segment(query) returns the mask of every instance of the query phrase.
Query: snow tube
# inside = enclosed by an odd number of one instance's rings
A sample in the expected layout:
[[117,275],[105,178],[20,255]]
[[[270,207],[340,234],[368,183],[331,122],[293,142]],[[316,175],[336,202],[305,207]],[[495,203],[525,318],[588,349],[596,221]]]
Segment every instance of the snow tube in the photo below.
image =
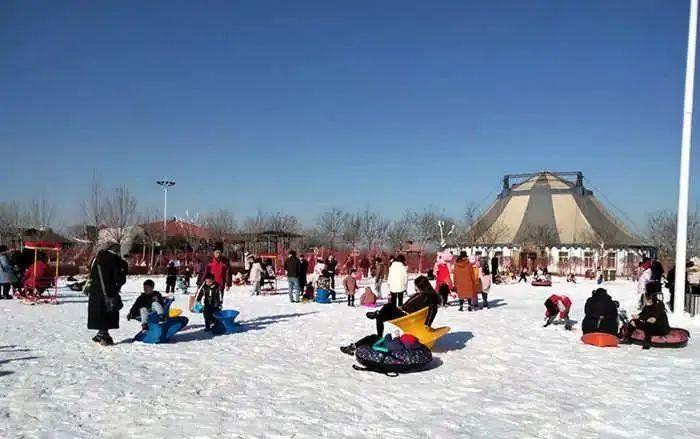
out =
[[179,331],[187,325],[189,321],[187,317],[180,317],[170,318],[160,324],[157,312],[149,314],[148,329],[137,334],[134,338],[135,341],[138,341],[151,344],[162,343],[166,342],[171,338]]
[[538,286],[551,287],[552,285],[552,281],[550,280],[543,280],[541,281],[532,281],[531,284],[533,286]]
[[593,332],[585,334],[581,337],[582,342],[585,344],[601,347],[618,347],[618,337],[607,333],[597,332]]
[[425,368],[432,360],[432,355],[430,349],[426,346],[419,343],[403,345],[401,349],[397,350],[386,349],[376,350],[372,346],[364,345],[358,347],[355,352],[357,362],[367,369],[362,369],[355,366],[353,367],[358,370],[366,370],[388,374],[395,374],[419,371]]
[[331,303],[330,295],[330,291],[329,290],[321,289],[317,289],[315,298],[315,302],[323,304],[327,304]]
[[214,313],[213,315],[215,319],[215,322],[212,330],[214,334],[220,335],[229,334],[233,333],[237,331],[239,325],[235,321],[236,317],[239,315],[239,311],[235,310],[224,310]]
[[[666,335],[662,336],[653,336],[651,339],[651,346],[659,348],[676,348],[685,347],[689,341],[690,335],[689,331],[681,328],[671,328],[670,332]],[[636,328],[630,339],[633,344],[643,344],[645,339],[644,331]]]

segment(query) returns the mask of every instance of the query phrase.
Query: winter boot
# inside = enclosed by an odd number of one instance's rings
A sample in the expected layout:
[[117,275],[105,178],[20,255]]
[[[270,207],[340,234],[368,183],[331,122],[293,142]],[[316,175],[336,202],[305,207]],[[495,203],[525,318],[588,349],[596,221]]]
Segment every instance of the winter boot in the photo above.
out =
[[349,345],[340,347],[340,351],[345,354],[353,356],[355,353],[356,348],[355,344],[351,344]]

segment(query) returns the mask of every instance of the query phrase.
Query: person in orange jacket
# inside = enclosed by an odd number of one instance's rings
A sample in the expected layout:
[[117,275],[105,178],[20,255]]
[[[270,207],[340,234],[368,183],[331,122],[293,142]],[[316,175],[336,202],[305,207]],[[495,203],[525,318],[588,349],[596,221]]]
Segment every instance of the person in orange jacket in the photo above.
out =
[[456,261],[454,267],[454,284],[459,301],[460,306],[459,311],[463,311],[464,300],[467,300],[468,306],[468,311],[472,311],[473,307],[477,305],[477,294],[476,296],[478,278],[475,278],[474,273],[474,269],[465,251],[462,251]]

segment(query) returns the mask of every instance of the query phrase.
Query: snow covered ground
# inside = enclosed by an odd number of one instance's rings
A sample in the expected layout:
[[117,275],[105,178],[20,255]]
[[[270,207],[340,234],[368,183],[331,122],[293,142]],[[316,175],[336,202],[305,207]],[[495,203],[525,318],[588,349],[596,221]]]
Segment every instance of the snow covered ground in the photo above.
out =
[[[247,288],[235,288],[226,299],[226,308],[240,309],[243,332],[215,338],[202,331],[202,315],[192,316],[189,329],[179,334],[172,344],[150,345],[129,342],[139,325],[122,317],[121,328],[113,333],[116,345],[105,349],[89,341],[93,334],[86,329],[86,297],[61,288],[61,305],[26,306],[14,301],[0,301],[0,437],[92,438],[215,437],[269,438],[366,437],[446,438],[457,437],[523,438],[530,437],[683,438],[700,437],[700,344],[700,321],[686,318],[671,325],[688,327],[694,337],[686,349],[642,351],[637,345],[604,350],[581,344],[579,324],[569,333],[560,326],[542,328],[545,297],[554,292],[567,293],[574,301],[572,318],[581,321],[583,304],[595,285],[585,281],[572,288],[556,278],[554,288],[535,288],[523,285],[494,286],[491,293],[492,309],[470,313],[451,308],[439,311],[435,324],[452,326],[452,332],[436,345],[433,369],[394,378],[352,370],[353,358],[339,352],[338,347],[372,332],[374,325],[364,317],[366,308],[349,309],[343,304],[289,304],[286,295],[250,297]],[[630,312],[637,299],[632,282],[618,281],[606,287]],[[133,277],[123,290],[127,310],[144,278]],[[186,296],[178,294],[177,303],[184,308]],[[162,277],[156,284],[164,288]]]

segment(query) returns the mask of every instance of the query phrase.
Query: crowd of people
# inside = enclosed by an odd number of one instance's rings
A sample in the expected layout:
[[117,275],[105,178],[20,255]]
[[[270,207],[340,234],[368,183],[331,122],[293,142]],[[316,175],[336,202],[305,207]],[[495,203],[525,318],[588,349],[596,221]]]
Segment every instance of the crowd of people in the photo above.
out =
[[[430,326],[440,308],[448,305],[454,298],[460,312],[489,308],[489,292],[494,282],[517,277],[511,268],[499,270],[498,259],[489,261],[470,256],[464,250],[455,258],[451,252],[439,252],[435,265],[426,276],[419,276],[414,280],[415,294],[408,297],[408,269],[405,256],[401,254],[387,258],[377,256],[368,265],[364,257],[355,267],[355,261],[345,261],[340,279],[348,307],[356,306],[355,298],[364,287],[359,304],[373,306],[381,299],[387,299],[383,306],[367,313],[367,318],[375,321],[376,336],[382,336],[385,322],[428,308],[425,324]],[[187,288],[195,276],[197,289],[193,299],[201,306],[206,332],[213,326],[215,313],[222,308],[225,293],[236,283],[250,285],[252,295],[260,295],[265,282],[283,272],[287,277],[289,302],[296,303],[313,299],[318,290],[329,291],[332,301],[336,299],[336,280],[339,276],[338,261],[334,256],[316,257],[312,265],[308,257],[300,256],[294,251],[289,251],[281,267],[276,271],[272,262],[256,256],[248,256],[243,270],[237,270],[224,255],[220,247],[215,247],[209,261],[199,261],[196,266],[179,265],[172,261],[167,265],[165,296],[155,290],[155,283],[150,279],[143,282],[143,292],[134,302],[126,318],[140,320],[143,331],[147,329],[148,315],[153,313],[160,319],[166,319],[166,295],[174,293],[179,280]],[[582,329],[583,333],[602,332],[628,339],[635,330],[644,331],[644,349],[649,348],[651,337],[667,335],[670,330],[662,293],[662,283],[665,278],[670,291],[670,309],[674,307],[674,269],[665,274],[659,261],[645,258],[640,262],[637,283],[640,309],[628,319],[604,288],[596,289],[586,303]],[[84,289],[88,297],[88,328],[98,331],[92,339],[105,346],[114,343],[108,331],[119,327],[119,311],[123,306],[119,293],[128,272],[127,262],[119,255],[119,245],[113,244],[98,252],[91,265]],[[20,284],[26,291],[46,289],[50,275],[45,254],[37,253],[35,261],[19,273],[6,248],[0,246],[0,299],[10,298],[13,286]],[[560,319],[566,329],[572,329],[569,314],[572,304],[568,296],[553,294],[545,302],[545,328]],[[550,277],[544,267],[535,271],[536,278]],[[519,272],[519,278],[527,280],[528,272],[524,269]],[[357,342],[343,350],[352,352]],[[576,282],[569,275],[566,282]]]

